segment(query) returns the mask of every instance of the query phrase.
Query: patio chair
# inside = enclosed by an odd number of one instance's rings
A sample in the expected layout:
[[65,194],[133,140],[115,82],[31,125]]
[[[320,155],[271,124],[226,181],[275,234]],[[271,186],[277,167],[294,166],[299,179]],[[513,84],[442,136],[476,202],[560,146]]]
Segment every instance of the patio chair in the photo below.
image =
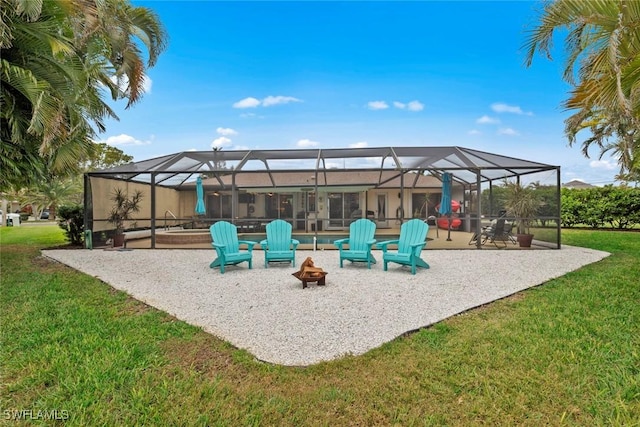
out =
[[[411,266],[411,273],[415,275],[418,266],[426,269],[430,268],[426,262],[420,258],[421,251],[426,245],[429,225],[420,219],[412,219],[403,224],[400,231],[399,239],[386,241],[376,244],[383,252],[383,270],[387,272],[387,263],[392,262],[404,265]],[[390,244],[397,244],[397,251],[392,252],[387,249]]]
[[[236,226],[226,221],[219,221],[210,226],[210,231],[212,239],[212,245],[216,251],[218,256],[210,265],[210,268],[220,267],[221,273],[225,273],[225,265],[236,265],[242,262],[247,262],[250,270],[252,267],[252,251],[254,246],[258,242],[243,240],[238,240]],[[241,250],[240,245],[247,245],[247,250]]]
[[[376,229],[376,225],[373,221],[363,218],[357,220],[350,224],[350,231],[349,238],[339,239],[332,243],[339,249],[340,263],[340,268],[343,268],[343,260],[348,260],[352,262],[366,262],[369,269],[371,268],[371,263],[377,263],[371,252],[372,247],[376,241],[374,237]],[[344,247],[348,244],[348,250]]]
[[292,238],[292,226],[290,223],[280,219],[276,219],[267,224],[266,229],[267,238],[261,241],[260,244],[264,252],[265,262],[265,268],[268,268],[268,263],[274,261],[290,261],[295,268],[295,253],[296,249],[299,244],[298,240]]
[[[507,225],[505,218],[499,218],[496,223],[484,228],[481,233],[480,237],[482,246],[488,241],[494,244],[498,248],[502,247],[503,248],[507,247],[507,242],[509,241],[513,242],[513,237],[511,233],[512,224],[510,223]],[[502,242],[502,246],[498,246],[498,242]]]
[[516,237],[513,233],[514,222],[505,222],[505,227],[504,232],[508,238],[510,242],[514,245],[518,243]]

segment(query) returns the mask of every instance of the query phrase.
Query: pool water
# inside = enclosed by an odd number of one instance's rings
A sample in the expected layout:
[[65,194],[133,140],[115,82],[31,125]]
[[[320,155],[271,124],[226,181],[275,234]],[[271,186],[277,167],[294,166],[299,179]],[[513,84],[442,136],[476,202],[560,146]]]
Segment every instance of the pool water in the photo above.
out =
[[[317,236],[316,244],[331,244],[336,240],[350,237],[348,235],[342,234],[340,235],[322,234]],[[266,234],[256,233],[247,233],[238,238],[242,240],[260,241],[266,239]],[[307,234],[298,235],[294,233],[291,238],[298,240],[302,244],[313,244],[313,235]],[[399,235],[384,234],[386,235],[374,236],[377,242],[398,239]]]

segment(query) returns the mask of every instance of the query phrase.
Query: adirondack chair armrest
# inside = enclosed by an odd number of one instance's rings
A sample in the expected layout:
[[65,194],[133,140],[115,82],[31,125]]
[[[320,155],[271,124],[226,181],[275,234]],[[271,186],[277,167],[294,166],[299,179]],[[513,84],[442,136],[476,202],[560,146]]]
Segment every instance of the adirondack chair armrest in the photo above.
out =
[[295,239],[291,239],[291,244],[293,245],[294,251],[300,243],[299,240]]
[[226,250],[227,246],[226,245],[213,242],[212,241],[212,245],[213,247],[221,258],[224,259],[226,256]]
[[415,249],[417,247],[421,247],[427,244],[427,242],[425,241],[423,242],[418,243],[410,244],[411,247]]
[[397,240],[390,240],[377,243],[376,246],[378,246],[384,252],[386,252],[388,248],[386,247],[390,244],[395,244],[399,243],[399,239],[395,239]]
[[263,250],[266,250],[268,245],[267,244],[267,239],[265,239],[259,242],[259,243]]
[[333,242],[335,246],[341,249],[342,249],[342,245],[349,242],[349,238],[344,238],[342,239],[336,240]]
[[247,246],[248,251],[251,252],[256,244],[258,243],[254,241],[242,240],[240,240],[238,241],[239,245],[246,244]]
[[370,249],[376,242],[376,239],[373,239],[366,242],[366,243]]

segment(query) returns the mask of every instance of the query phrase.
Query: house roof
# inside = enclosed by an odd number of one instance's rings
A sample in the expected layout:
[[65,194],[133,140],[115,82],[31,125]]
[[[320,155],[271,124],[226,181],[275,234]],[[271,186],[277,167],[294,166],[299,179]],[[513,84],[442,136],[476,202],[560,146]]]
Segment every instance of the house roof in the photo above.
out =
[[[374,188],[384,189],[389,188],[401,188],[440,189],[442,185],[441,181],[433,176],[415,173],[399,174],[394,171],[383,170],[379,171],[360,171],[330,170],[325,173],[316,174],[307,172],[258,172],[239,174],[235,177],[235,182],[238,187],[249,192],[266,192],[271,191],[275,188],[285,188],[298,191],[313,191],[316,186],[360,190]],[[229,174],[223,176],[207,178],[202,181],[205,189],[231,189],[233,177]],[[195,187],[195,182],[183,185],[183,188],[191,190]]]
[[579,189],[586,188],[593,188],[594,186],[590,184],[580,180],[573,180],[563,184],[563,187],[568,188],[575,188]]
[[[266,178],[270,186],[277,186],[279,181],[294,186],[306,186],[308,178],[313,174],[319,185],[331,185],[333,179],[337,185],[349,181],[351,185],[359,184],[366,185],[400,187],[400,179],[408,188],[417,175],[430,175],[439,180],[444,172],[450,172],[455,182],[471,186],[479,183],[560,168],[556,166],[455,146],[425,146],[421,147],[378,147],[322,149],[199,151],[188,151],[128,164],[105,170],[89,172],[88,176],[106,176],[116,179],[144,182],[148,183],[152,181],[157,185],[180,188],[193,182],[196,175],[203,175],[217,181],[219,186],[227,186],[232,176],[238,186],[241,180],[247,180],[246,185],[265,184]],[[281,174],[291,174],[286,178],[282,179]],[[423,182],[418,177],[416,182]]]

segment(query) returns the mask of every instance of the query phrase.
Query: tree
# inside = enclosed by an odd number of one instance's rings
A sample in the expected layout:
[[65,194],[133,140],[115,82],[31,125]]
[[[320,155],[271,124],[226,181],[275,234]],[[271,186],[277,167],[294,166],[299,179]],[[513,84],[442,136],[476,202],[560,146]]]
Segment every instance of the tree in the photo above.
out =
[[[0,191],[12,184],[27,185],[39,179],[45,171],[57,173],[78,167],[78,160],[89,155],[96,132],[105,131],[105,118],[118,118],[102,98],[102,88],[108,88],[114,100],[127,98],[127,108],[142,98],[146,67],[153,66],[166,45],[167,36],[156,15],[148,9],[130,5],[128,0],[90,0],[78,1],[50,0],[45,2],[28,0],[0,0],[0,76],[2,83],[0,94],[1,111],[0,166],[3,172],[0,182]],[[147,48],[146,66],[139,46],[139,42]]]
[[576,141],[578,133],[584,130],[591,131],[591,136],[582,143],[582,152],[588,157],[590,147],[594,145],[600,148],[600,158],[609,151],[618,159],[620,170],[619,178],[634,179],[638,177],[640,142],[640,90],[640,2],[621,0],[586,1],[582,0],[557,0],[545,4],[538,25],[530,31],[524,46],[527,50],[526,65],[530,66],[536,53],[542,53],[550,59],[554,33],[560,30],[568,30],[565,42],[567,54],[563,79],[573,86],[569,97],[564,103],[564,107],[577,112],[565,121],[565,132],[572,146]]
[[218,146],[216,146],[211,149],[215,152],[214,157],[213,164],[213,168],[216,170],[226,169],[226,161],[224,160],[224,156],[219,157],[218,154],[222,152],[222,147]]
[[[44,160],[52,157],[51,146],[67,138],[70,129],[79,129],[82,124],[77,115],[69,115],[64,105],[73,105],[74,95],[72,88],[84,86],[82,65],[73,53],[73,47],[65,31],[61,17],[65,12],[57,2],[37,2],[0,0],[3,26],[0,36],[1,59],[0,66],[2,85],[0,92],[1,110],[0,117],[1,125],[0,136],[2,156],[0,165],[3,171],[1,184],[3,190],[10,184],[25,184],[30,182],[46,169]],[[79,111],[80,107],[72,107]]]
[[104,143],[94,143],[91,151],[86,158],[82,159],[82,171],[89,171],[99,169],[105,169],[129,163],[133,161],[133,156],[125,154],[122,150]]
[[29,187],[11,188],[3,194],[3,197],[13,201],[17,201],[21,208],[30,206],[32,214],[36,218],[40,218],[44,209],[51,208],[51,219],[55,218],[57,208],[62,205],[69,204],[78,204],[82,203],[82,181],[80,176],[65,177],[52,176],[34,183]]
[[34,216],[39,219],[43,210],[47,208],[52,208],[50,219],[55,219],[58,207],[64,205],[74,205],[83,203],[82,196],[83,192],[82,187],[82,181],[77,177],[69,177],[61,179],[59,178],[54,178],[42,181],[35,190],[31,191],[34,201],[32,203]]
[[[84,63],[88,65],[87,69],[95,72],[95,78],[110,89],[113,100],[127,98],[127,109],[140,100],[144,94],[145,68],[154,66],[167,43],[167,35],[157,15],[150,9],[132,6],[128,0],[88,0],[89,7],[80,7],[76,12],[76,19],[70,21],[74,36],[74,46],[80,47]],[[146,66],[138,43],[143,43],[147,50]]]

